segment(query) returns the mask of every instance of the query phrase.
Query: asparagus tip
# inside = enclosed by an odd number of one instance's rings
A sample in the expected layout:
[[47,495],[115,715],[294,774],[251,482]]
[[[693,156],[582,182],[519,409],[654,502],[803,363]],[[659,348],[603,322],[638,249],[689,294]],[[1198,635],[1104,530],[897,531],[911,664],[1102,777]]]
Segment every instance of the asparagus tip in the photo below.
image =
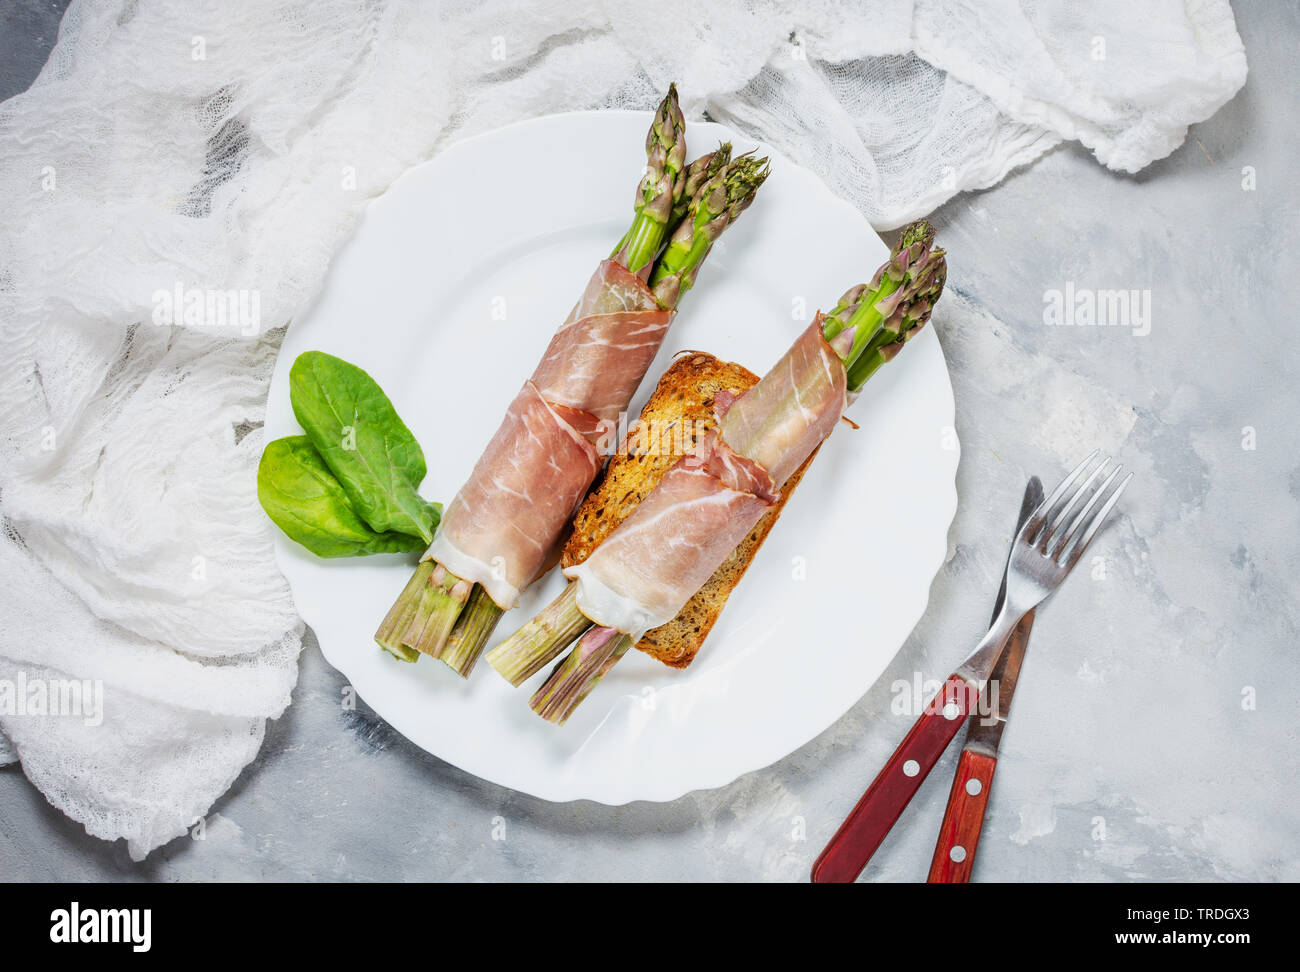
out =
[[898,354],[902,345],[912,338],[928,321],[946,283],[946,251],[934,246],[935,231],[928,221],[918,220],[906,226],[891,251],[890,258],[877,270],[870,283],[847,291],[832,312],[824,318],[823,334],[846,365],[848,391],[857,392],[876,370]]
[[904,229],[893,250],[894,257],[898,255],[901,251],[914,245],[920,243],[927,247],[932,246],[935,238],[935,231],[932,225],[925,219],[918,219],[907,225]]

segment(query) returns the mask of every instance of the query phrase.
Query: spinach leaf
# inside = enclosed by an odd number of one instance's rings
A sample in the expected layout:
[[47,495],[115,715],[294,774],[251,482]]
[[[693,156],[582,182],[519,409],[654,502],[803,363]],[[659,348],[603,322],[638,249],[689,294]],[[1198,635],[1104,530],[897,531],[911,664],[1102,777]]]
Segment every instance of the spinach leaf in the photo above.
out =
[[286,535],[318,556],[328,558],[381,553],[423,551],[427,545],[422,538],[395,532],[375,532],[354,511],[345,492],[307,436],[298,435],[274,440],[265,447],[257,472],[257,491],[260,504],[272,520]]
[[431,542],[439,508],[420,498],[417,490],[427,471],[421,447],[376,382],[362,368],[320,351],[307,351],[297,357],[290,371],[290,394],[294,414],[361,518],[377,533],[397,531]]

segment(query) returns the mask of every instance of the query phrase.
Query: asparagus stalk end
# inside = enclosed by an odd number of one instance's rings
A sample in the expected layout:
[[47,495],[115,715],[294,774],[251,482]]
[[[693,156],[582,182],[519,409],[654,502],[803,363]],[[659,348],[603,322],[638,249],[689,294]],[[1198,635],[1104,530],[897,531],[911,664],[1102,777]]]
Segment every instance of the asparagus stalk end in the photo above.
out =
[[430,559],[421,562],[376,632],[375,639],[380,646],[402,660],[414,662],[421,654],[438,657],[471,591],[472,585]]
[[503,642],[486,655],[488,663],[513,685],[517,686],[543,668],[589,627],[593,624],[577,607],[577,584],[570,583],[555,600]]
[[464,678],[468,678],[505,611],[494,602],[481,585],[475,584],[471,593],[453,628],[439,657],[446,664]]
[[633,644],[632,638],[614,628],[592,627],[582,635],[568,656],[557,665],[546,681],[532,697],[530,705],[541,717],[554,724],[562,725],[585,699],[600,680],[626,653]]

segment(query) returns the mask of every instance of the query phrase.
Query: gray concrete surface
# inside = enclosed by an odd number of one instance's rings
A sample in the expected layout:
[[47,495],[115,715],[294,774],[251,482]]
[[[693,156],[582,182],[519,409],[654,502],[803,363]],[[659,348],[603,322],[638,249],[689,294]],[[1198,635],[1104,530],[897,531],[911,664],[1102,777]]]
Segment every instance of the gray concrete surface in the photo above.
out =
[[[983,631],[1023,479],[1032,471],[1051,481],[1093,444],[1113,450],[1138,473],[1119,521],[1097,544],[1097,559],[1041,613],[1008,733],[976,869],[982,880],[1300,880],[1296,666],[1300,460],[1295,253],[1300,171],[1291,130],[1296,113],[1294,56],[1300,21],[1295,5],[1252,3],[1235,8],[1251,64],[1247,88],[1168,157],[1134,178],[1107,173],[1079,146],[1065,146],[993,189],[953,200],[934,218],[952,265],[947,309],[937,325],[952,371],[963,450],[949,560],[932,586],[928,611],[881,681],[833,728],[784,760],[718,791],[696,793],[667,805],[552,805],[479,781],[418,750],[365,710],[345,712],[338,703],[344,684],[309,638],[294,704],[268,731],[262,754],[209,814],[204,841],[181,838],[134,865],[122,846],[97,841],[49,806],[16,767],[0,772],[0,875],[8,879],[168,880],[247,879],[798,880],[908,726],[889,712],[893,682],[946,674]],[[956,758],[953,751],[864,874],[867,879],[923,880]],[[1044,294],[1067,286],[1151,291],[1150,333],[1139,337],[1132,327],[1049,327],[1043,323]],[[53,40],[48,3],[20,2],[0,19],[0,95],[17,91]],[[1243,189],[1244,167],[1254,172],[1255,189]]]
[[27,89],[40,71],[57,37],[58,24],[71,0],[7,0],[0,8],[0,102]]

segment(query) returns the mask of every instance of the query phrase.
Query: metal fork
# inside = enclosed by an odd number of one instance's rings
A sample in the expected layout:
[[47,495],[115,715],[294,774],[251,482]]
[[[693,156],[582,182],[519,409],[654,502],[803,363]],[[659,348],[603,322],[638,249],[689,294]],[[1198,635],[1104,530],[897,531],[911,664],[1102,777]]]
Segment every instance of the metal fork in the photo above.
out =
[[[1124,466],[1116,465],[1097,489],[1091,488],[1112,464],[1108,457],[1103,457],[1086,479],[1066,497],[1066,492],[1098,457],[1099,451],[1094,449],[1053,491],[1031,515],[1014,539],[1006,570],[1006,595],[1002,609],[984,638],[953,675],[982,691],[1012,631],[1024,615],[1039,604],[1056,589],[1073,568],[1114,507],[1132,477],[1132,472],[1117,486],[1112,486]],[[1084,499],[1085,503],[1070,517],[1076,506]]]
[[[971,712],[975,711],[987,682],[1013,630],[1026,613],[1047,598],[1072,570],[1115,506],[1133,474],[1114,485],[1122,469],[1105,456],[1094,466],[1100,452],[1095,450],[1073,470],[1033,512],[1014,538],[1005,574],[1005,599],[996,620],[972,653],[945,682],[814,864],[811,878],[816,882],[853,881],[865,866]],[[1076,486],[1090,466],[1093,470]]]

